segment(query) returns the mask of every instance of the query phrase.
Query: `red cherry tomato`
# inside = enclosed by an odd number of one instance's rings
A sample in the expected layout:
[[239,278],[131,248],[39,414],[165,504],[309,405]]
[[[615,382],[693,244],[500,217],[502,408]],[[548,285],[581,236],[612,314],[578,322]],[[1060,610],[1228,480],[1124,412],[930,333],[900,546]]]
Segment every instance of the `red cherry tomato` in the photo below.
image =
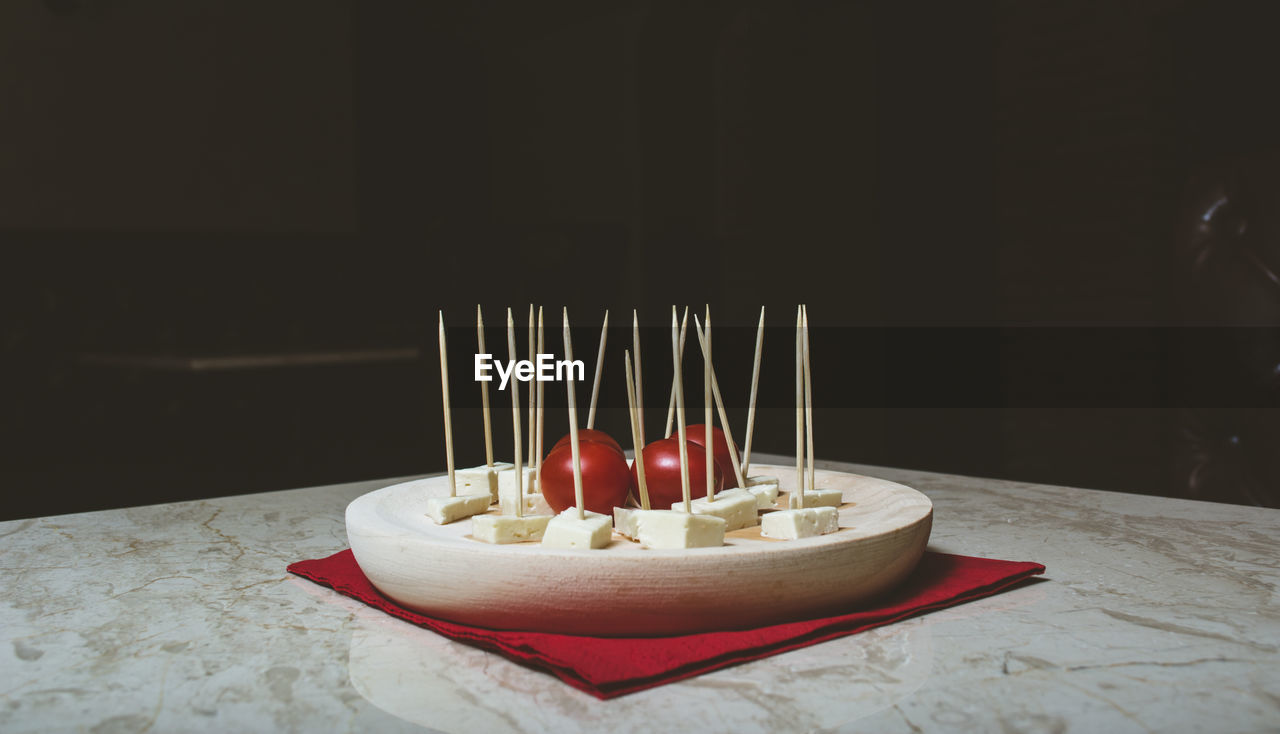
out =
[[[601,443],[613,447],[620,455],[624,455],[623,449],[619,443],[605,432],[591,429],[578,429],[579,441],[584,443],[589,442],[594,442]],[[571,442],[571,434],[565,434],[552,448],[553,451],[564,446],[569,446]]]
[[[626,459],[607,444],[596,442],[580,442],[579,449],[585,509],[611,516],[614,507],[624,505],[631,486],[631,479]],[[575,505],[572,447],[567,441],[564,446],[553,450],[542,463],[542,489],[545,500],[552,509],[559,512]]]
[[[725,477],[725,489],[734,488],[738,486],[733,467],[728,441],[723,431],[719,428],[711,426],[712,438],[714,445],[714,459]],[[706,427],[703,423],[687,426],[686,432],[687,440],[705,447],[706,443],[705,437]],[[732,453],[737,457],[737,451],[735,446]]]
[[[650,499],[650,506],[654,509],[669,509],[674,504],[683,500],[678,437],[674,435],[669,438],[652,442],[643,449],[646,485]],[[701,445],[686,440],[689,469],[691,498],[705,497],[706,493],[705,450]],[[719,466],[713,462],[713,480],[717,493],[724,488],[724,475]],[[631,484],[636,488],[636,497],[639,498],[637,473],[633,462],[631,470]]]

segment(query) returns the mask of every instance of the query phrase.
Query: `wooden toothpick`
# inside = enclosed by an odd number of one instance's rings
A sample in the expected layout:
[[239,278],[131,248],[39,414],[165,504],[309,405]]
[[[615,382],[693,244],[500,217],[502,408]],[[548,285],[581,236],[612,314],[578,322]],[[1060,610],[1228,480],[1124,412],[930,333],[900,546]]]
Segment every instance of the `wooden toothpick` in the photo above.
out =
[[634,378],[629,350],[625,355],[625,373],[627,384],[628,405],[631,425],[638,487],[642,510],[651,510],[647,487],[643,457],[643,450],[644,444],[640,434],[636,396],[633,386]]
[[597,405],[597,399],[600,385],[607,338],[608,318],[608,309],[605,312],[599,344],[598,354],[596,363],[586,428],[593,429]]
[[709,303],[705,307],[705,339],[700,339],[703,335],[702,330],[698,329],[704,360],[704,438],[706,482],[706,496],[709,503],[714,501],[715,497],[714,478],[714,440],[712,427],[714,422],[712,415],[714,399],[712,395],[711,320],[709,309]]
[[[484,429],[486,464],[491,469],[494,464],[488,382],[481,381],[483,424]],[[482,354],[487,352],[485,345],[484,328],[481,306],[477,304],[476,314],[477,318],[477,330],[478,354]]]
[[[571,367],[566,378],[568,403],[575,497],[579,520],[585,520],[584,496],[581,469],[578,424],[577,426],[576,386]],[[566,306],[563,312],[563,340],[567,362],[572,363],[573,359],[569,319]]]
[[802,309],[803,335],[803,362],[805,386],[806,444],[808,471],[808,490],[815,490],[815,473],[812,395],[810,359],[809,326],[807,318],[807,305],[803,305]]
[[679,329],[676,320],[676,309],[673,305],[672,312],[672,342],[675,382],[675,396],[683,502],[684,511],[688,514],[692,512],[685,415],[685,410],[682,386],[682,353],[680,347]]
[[451,413],[449,395],[448,370],[445,328],[443,320],[443,312],[439,311],[439,343],[443,412],[446,452],[447,468],[451,497],[456,497],[456,483],[454,457],[451,426]]
[[[713,392],[721,425],[730,449],[729,453],[732,467],[739,487],[746,488],[745,473],[745,467],[740,464],[736,453],[733,449],[734,441],[716,374],[713,366],[711,375]],[[695,316],[695,333],[699,338],[700,344],[703,344],[703,340],[701,328]]]
[[[682,375],[674,375],[670,395],[669,404],[664,433],[664,438],[669,438],[672,432],[675,413],[676,399],[676,386],[677,380],[681,379]],[[679,353],[682,358],[684,349],[688,319],[688,307],[686,306],[679,330]]]
[[637,311],[633,309],[633,341],[635,376],[635,397],[637,409],[637,417],[639,428],[639,439],[642,446],[646,444],[645,434],[643,393],[640,336]]
[[[535,420],[536,392],[531,385],[529,390],[528,403],[529,414],[528,419],[527,458],[527,466],[533,467],[535,463],[534,455],[535,445]],[[529,361],[536,366],[535,337],[535,319],[534,305],[530,304],[528,314],[528,339]]]
[[[524,491],[522,455],[523,448],[522,444],[521,427],[522,420],[519,391],[519,380],[513,375],[509,382],[511,392],[513,427],[514,453],[514,477],[517,489],[516,517],[523,517]],[[515,336],[515,327],[512,312],[508,307],[507,320],[507,335],[509,358],[513,363],[518,359]]]
[[[541,476],[544,429],[544,383],[540,380],[536,380],[536,391],[537,395],[536,404],[537,421],[534,459],[535,475],[535,492],[542,493]],[[537,319],[537,353],[544,353],[544,334],[543,309],[539,305]]]
[[751,452],[757,401],[757,392],[761,361],[765,319],[765,307],[762,306],[757,332],[754,357],[754,362],[744,445],[742,463],[742,471],[744,475],[749,474]]
[[800,499],[799,507],[803,507],[804,484],[804,440],[805,436],[804,425],[804,404],[803,400],[804,388],[802,325],[802,310],[798,305],[797,309],[796,332],[796,475],[797,481],[796,491]]

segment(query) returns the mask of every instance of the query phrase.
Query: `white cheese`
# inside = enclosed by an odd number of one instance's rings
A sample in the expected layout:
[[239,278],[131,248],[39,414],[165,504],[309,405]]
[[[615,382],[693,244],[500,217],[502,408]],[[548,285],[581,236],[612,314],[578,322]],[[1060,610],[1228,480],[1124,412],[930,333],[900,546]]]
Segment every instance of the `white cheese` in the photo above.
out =
[[827,534],[838,530],[839,513],[835,507],[827,506],[814,507],[816,508],[794,509],[767,513],[761,520],[761,536],[780,539],[797,539]]
[[727,523],[721,517],[705,514],[691,514],[673,510],[638,510],[631,513],[635,520],[637,538],[643,547],[657,549],[675,549],[723,546]]
[[542,539],[542,546],[556,548],[595,549],[607,547],[612,539],[611,518],[605,515],[587,511],[584,519],[579,519],[577,508],[571,507],[554,517],[548,524]]
[[[514,490],[515,484],[515,474],[513,469],[503,471],[498,473],[499,493],[499,497],[504,489]],[[526,493],[534,491],[534,472],[532,468],[528,466],[522,466],[521,470]]]
[[[724,519],[727,525],[726,532],[758,525],[757,498],[747,490],[736,488],[718,493],[713,503],[705,497],[691,501],[691,509],[694,514],[712,515]],[[672,505],[672,510],[684,510],[683,501]]]
[[487,491],[491,494],[491,503],[499,501],[499,493],[500,477],[504,472],[511,476],[514,465],[508,462],[495,461],[492,468],[485,465],[460,469],[455,470],[455,477],[458,494],[474,494]]
[[613,520],[614,530],[625,537],[633,540],[638,538],[636,524],[638,510],[630,508],[619,507],[615,507],[613,511]]
[[470,516],[486,512],[490,504],[490,496],[486,493],[462,495],[454,497],[432,497],[427,499],[427,513],[436,523],[441,525],[451,523]]
[[746,478],[746,485],[745,489],[756,497],[758,510],[772,508],[777,502],[779,491],[779,481],[776,477],[762,476],[752,476]]
[[789,498],[789,506],[793,509],[819,507],[826,506],[838,508],[843,502],[843,494],[840,490],[832,489],[815,489],[805,491],[803,495],[803,504],[801,504],[801,495],[797,492],[793,492]]
[[487,543],[504,544],[528,541],[540,541],[552,516],[548,514],[519,517],[512,515],[497,515],[487,514],[475,516],[472,521],[472,536],[476,539]]
[[[509,481],[500,483],[499,490],[499,506],[503,514],[515,514],[518,501],[518,493],[514,483]],[[524,497],[524,509],[523,514],[554,514],[545,501],[542,494],[532,494],[527,488]],[[514,471],[508,471],[500,475],[514,478]]]

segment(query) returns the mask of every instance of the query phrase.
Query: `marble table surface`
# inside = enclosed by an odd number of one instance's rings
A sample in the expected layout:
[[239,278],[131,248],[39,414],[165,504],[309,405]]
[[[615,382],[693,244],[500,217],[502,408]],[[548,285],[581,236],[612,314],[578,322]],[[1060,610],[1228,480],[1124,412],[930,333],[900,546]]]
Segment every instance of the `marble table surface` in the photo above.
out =
[[1090,732],[1255,731],[1280,729],[1280,511],[872,467],[820,463],[831,468],[888,478],[918,488],[935,502],[932,550],[1045,563],[1047,578],[999,595],[859,634],[609,701],[598,701],[547,676],[396,620],[285,572],[290,561],[323,556],[346,547],[343,514],[347,502],[394,479],[0,523],[0,656],[0,731],[553,731],[559,734],[581,731],[1001,731]]

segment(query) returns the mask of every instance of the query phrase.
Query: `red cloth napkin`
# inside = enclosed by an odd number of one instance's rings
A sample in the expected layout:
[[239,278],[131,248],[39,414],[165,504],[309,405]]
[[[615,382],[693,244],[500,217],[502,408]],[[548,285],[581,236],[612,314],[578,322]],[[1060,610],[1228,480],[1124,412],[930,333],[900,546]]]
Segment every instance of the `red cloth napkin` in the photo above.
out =
[[747,630],[717,632],[654,638],[612,638],[533,632],[491,630],[432,618],[404,609],[381,595],[366,578],[348,549],[327,558],[301,561],[288,566],[288,571],[338,591],[385,612],[453,639],[499,653],[520,663],[548,671],[570,685],[604,700],[691,677],[710,671],[885,625],[918,614],[995,594],[1044,571],[1046,567],[1037,563],[1008,561],[926,552],[915,571],[902,585],[877,601],[876,607],[831,617],[803,620]]

